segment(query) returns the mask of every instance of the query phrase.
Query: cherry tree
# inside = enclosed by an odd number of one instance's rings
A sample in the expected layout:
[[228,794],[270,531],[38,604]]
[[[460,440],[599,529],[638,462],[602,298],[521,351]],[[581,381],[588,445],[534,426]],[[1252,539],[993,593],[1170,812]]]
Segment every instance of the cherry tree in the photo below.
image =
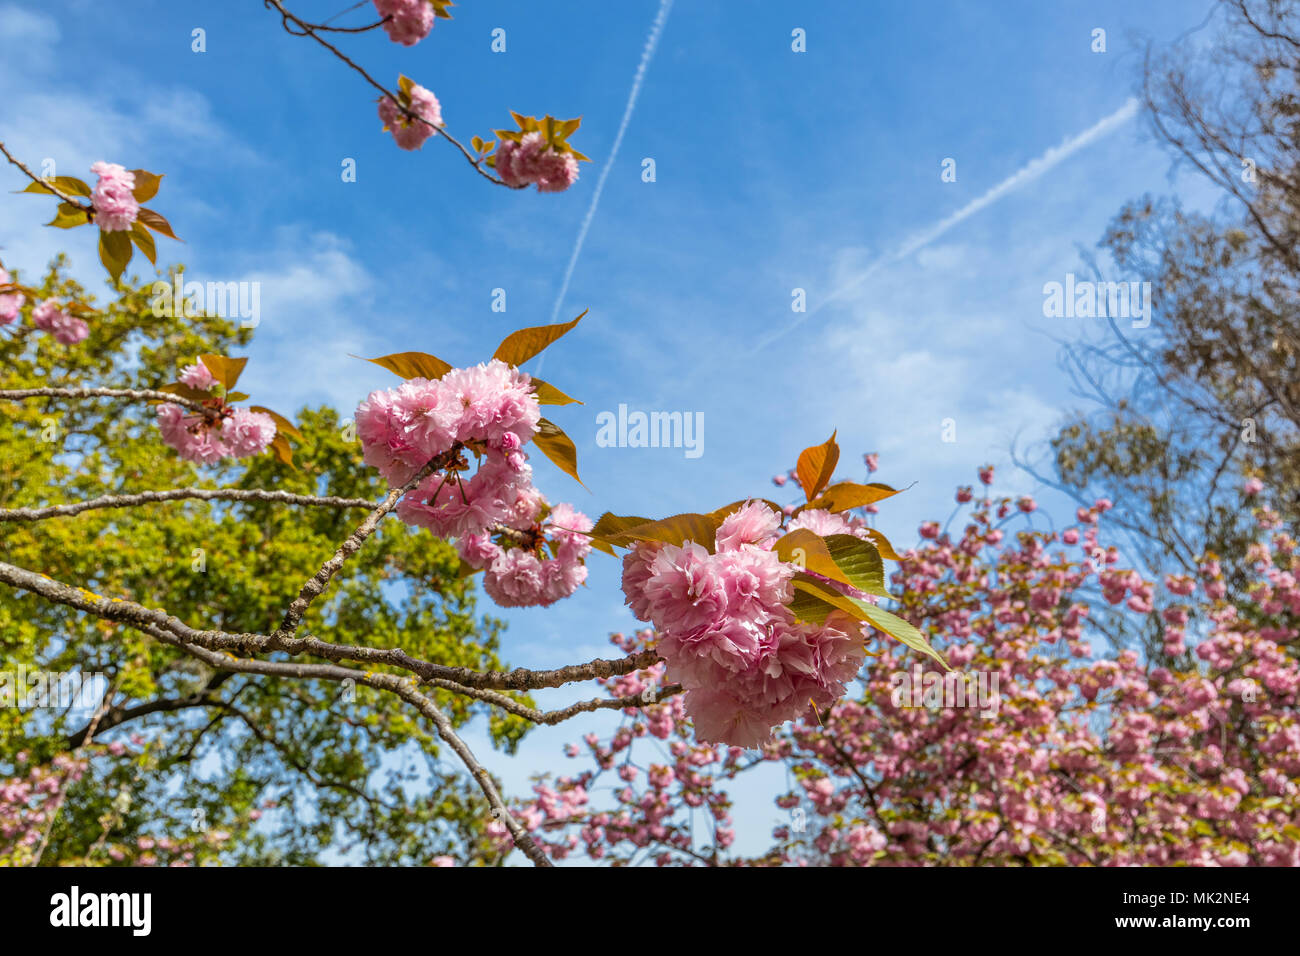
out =
[[[380,500],[288,491],[297,449],[320,444],[308,425],[250,401],[237,383],[250,357],[204,351],[133,387],[94,377],[94,369],[47,363],[51,348],[77,350],[110,318],[74,288],[62,296],[0,271],[0,319],[14,363],[0,394],[5,404],[38,403],[47,410],[101,402],[115,413],[134,404],[152,408],[153,429],[134,432],[129,439],[216,475],[248,462],[238,487],[160,487],[68,501],[57,486],[17,489],[27,503],[0,509],[0,526],[57,523],[100,511],[146,510],[181,502],[366,512],[315,561],[317,568],[253,627],[229,629],[219,605],[185,619],[143,593],[100,593],[93,580],[61,580],[45,571],[58,562],[45,539],[24,539],[0,564],[0,581],[15,594],[101,623],[107,636],[123,635],[199,663],[212,675],[191,703],[147,699],[145,689],[115,684],[106,689],[87,727],[66,737],[71,749],[42,764],[24,753],[0,793],[0,836],[11,859],[38,864],[61,809],[97,762],[148,754],[96,736],[162,709],[209,705],[238,710],[211,693],[230,675],[373,689],[402,701],[459,758],[490,809],[483,819],[538,866],[551,859],[511,810],[492,777],[460,736],[449,710],[469,702],[526,723],[551,724],[600,709],[644,709],[673,699],[703,742],[756,748],[779,726],[808,712],[829,712],[858,672],[873,627],[947,666],[916,628],[884,609],[883,557],[897,557],[881,534],[848,513],[897,493],[881,483],[832,482],[840,451],[834,437],[801,453],[796,473],[806,500],[795,509],[747,497],[706,512],[655,518],[606,514],[595,521],[565,502],[553,502],[534,483],[529,454],[540,453],[579,482],[575,444],[541,409],[577,402],[560,388],[520,370],[581,321],[514,330],[484,361],[458,366],[421,350],[398,351],[368,360],[404,381],[374,390],[354,412],[354,431],[364,462],[387,486]],[[428,547],[454,545],[461,579],[482,574],[483,591],[500,606],[547,606],[570,596],[585,580],[592,551],[624,555],[623,589],[636,615],[656,625],[658,639],[609,659],[570,663],[546,670],[501,670],[411,654],[401,632],[390,642],[316,637],[305,622],[340,594],[345,571],[393,520],[424,537]],[[288,33],[314,40],[378,90],[377,114],[398,148],[415,150],[437,137],[458,150],[479,176],[506,188],[561,192],[575,182],[583,155],[568,144],[580,121],[512,114],[516,126],[464,145],[449,133],[436,95],[404,75],[387,90],[328,37],[380,28],[403,47],[423,41],[451,4],[439,0],[375,0],[380,21],[357,28],[308,23],[276,0],[265,0]],[[155,265],[157,236],[176,239],[171,223],[154,208],[164,176],[104,160],[91,166],[95,186],[73,176],[40,177],[0,143],[0,151],[29,182],[23,191],[56,203],[52,228],[97,230],[98,255],[118,290],[137,250]],[[101,816],[103,831],[80,858],[147,863],[203,861],[230,837],[152,840],[126,849],[105,842],[131,804],[128,795]],[[659,688],[540,711],[523,695],[530,690],[627,677],[649,667],[663,671]],[[260,485],[246,480],[263,456],[275,461]],[[81,457],[82,471],[93,476],[94,452]],[[253,809],[236,822],[246,830],[258,820]]]

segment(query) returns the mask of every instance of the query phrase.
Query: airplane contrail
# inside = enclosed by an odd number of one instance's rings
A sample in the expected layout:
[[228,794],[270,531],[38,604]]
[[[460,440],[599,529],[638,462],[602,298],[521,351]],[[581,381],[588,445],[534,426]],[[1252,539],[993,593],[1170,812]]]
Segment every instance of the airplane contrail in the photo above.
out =
[[1048,150],[978,197],[937,223],[907,239],[895,250],[880,257],[847,283],[832,292],[815,307],[800,315],[789,325],[768,335],[759,342],[749,354],[754,354],[791,331],[826,306],[849,293],[886,264],[899,261],[929,244],[963,221],[1046,172],[1080,150],[1117,129],[1137,115],[1138,101],[1131,96],[1121,107],[1081,133]]
[[[626,131],[630,123],[641,88],[674,0],[661,0],[659,8],[644,46],[619,126],[611,150],[599,177],[590,204],[582,222],[552,311],[551,322],[554,323],[557,319],[584,243],[598,206],[607,178],[614,163]],[[539,358],[538,369],[539,374],[545,358],[544,354]]]

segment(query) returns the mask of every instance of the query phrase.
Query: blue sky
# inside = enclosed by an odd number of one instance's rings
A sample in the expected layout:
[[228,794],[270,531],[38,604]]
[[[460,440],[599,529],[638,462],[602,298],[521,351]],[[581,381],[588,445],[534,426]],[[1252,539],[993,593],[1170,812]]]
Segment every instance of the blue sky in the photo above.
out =
[[[1044,319],[1042,285],[1076,270],[1122,203],[1147,191],[1204,200],[1195,183],[1179,181],[1126,106],[1146,41],[1165,42],[1203,22],[1209,2],[793,3],[679,0],[672,6],[558,315],[564,320],[589,307],[588,318],[545,356],[545,378],[587,403],[555,410],[552,417],[574,437],[588,493],[541,461],[536,468],[543,489],[595,516],[606,510],[655,516],[713,508],[749,494],[776,495],[768,478],[838,428],[846,477],[862,477],[861,452],[881,452],[880,480],[915,487],[884,505],[879,524],[901,547],[914,541],[918,522],[949,515],[954,485],[973,481],[976,465],[999,464],[999,490],[1038,492],[1033,480],[1009,467],[1009,444],[1041,441],[1075,400],[1056,365],[1057,341],[1089,334],[1089,319]],[[312,41],[288,36],[260,3],[0,1],[0,138],[33,165],[53,157],[60,173],[84,176],[97,158],[167,174],[155,205],[187,242],[160,241],[161,261],[184,262],[191,280],[262,282],[261,318],[241,385],[278,410],[328,402],[348,413],[367,392],[397,380],[349,356],[420,349],[461,365],[486,358],[509,330],[550,321],[581,224],[614,141],[660,0],[552,3],[465,0],[415,49],[398,48],[377,31],[337,42],[390,87],[403,72],[438,94],[449,129],[463,140],[509,123],[508,111],[584,118],[573,144],[594,159],[564,195],[511,192],[481,180],[447,144],[432,140],[419,153],[402,153],[380,129],[371,89]],[[503,613],[510,663],[546,667],[610,653],[605,634],[633,623],[622,605],[616,562],[594,554],[588,588],[559,607]],[[80,277],[101,281],[90,233],[39,229],[49,216],[10,169],[0,199],[0,257],[30,274],[64,248]],[[633,409],[704,413],[704,454],[596,446],[596,415],[623,402]],[[537,731],[515,762],[491,761],[514,790],[596,722]],[[761,844],[775,809],[761,800],[738,814],[742,843]],[[320,21],[347,7],[346,0],[294,0],[293,12]],[[791,312],[792,289],[806,289],[809,314]],[[941,182],[941,160],[956,159],[957,182]],[[506,30],[507,52],[491,52],[491,30]],[[1107,53],[1090,51],[1095,27],[1106,29]],[[975,201],[974,211],[937,234],[934,228]],[[191,52],[192,29],[206,30],[206,53]],[[956,421],[957,442],[940,441],[942,419]],[[1046,510],[1068,519],[1065,502],[1045,494]],[[806,30],[806,53],[791,51],[792,29]],[[495,288],[506,289],[507,312],[491,311]],[[643,158],[655,159],[656,182],[642,182]],[[357,182],[340,178],[344,159],[356,160]],[[1102,123],[1101,130],[1069,150],[1058,148]],[[368,23],[362,10],[340,22]]]

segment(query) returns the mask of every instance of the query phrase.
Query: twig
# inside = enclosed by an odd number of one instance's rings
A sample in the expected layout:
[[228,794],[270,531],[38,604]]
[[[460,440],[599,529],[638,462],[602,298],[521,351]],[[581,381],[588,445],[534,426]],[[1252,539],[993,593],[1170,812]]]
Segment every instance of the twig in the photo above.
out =
[[[280,0],[264,0],[264,5],[277,11],[282,16],[282,25],[290,35],[309,37],[324,47],[361,76],[373,87],[389,99],[410,119],[424,124],[458,149],[475,171],[492,183],[510,188],[527,188],[510,186],[500,179],[489,174],[482,166],[479,160],[458,140],[446,131],[446,127],[433,124],[402,106],[398,97],[376,80],[362,67],[331,43],[316,34],[316,26],[305,21],[288,11]],[[291,23],[300,28],[296,31],[290,28]]]
[[89,202],[84,203],[64,193],[53,183],[36,176],[28,167],[9,152],[2,141],[0,141],[0,151],[10,163],[18,168],[34,182],[48,189],[60,199],[85,211],[93,216],[93,205]]

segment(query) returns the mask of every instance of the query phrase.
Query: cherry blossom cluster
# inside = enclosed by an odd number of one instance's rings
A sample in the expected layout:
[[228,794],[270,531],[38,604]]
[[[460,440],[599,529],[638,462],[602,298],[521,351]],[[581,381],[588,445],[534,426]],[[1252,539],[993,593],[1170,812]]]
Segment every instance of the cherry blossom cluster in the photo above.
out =
[[[864,658],[862,625],[837,611],[820,626],[797,621],[788,606],[793,597],[794,566],[784,562],[771,548],[781,533],[782,516],[761,502],[751,501],[725,518],[716,533],[714,553],[690,540],[681,546],[652,542],[636,543],[624,558],[623,589],[635,617],[653,623],[658,633],[657,649],[667,663],[668,678],[686,688],[685,706],[700,739],[754,748],[767,741],[774,727],[816,708],[827,708],[844,693]],[[850,533],[848,522],[840,516],[816,509],[802,512],[788,529],[807,528],[819,534]]]
[[134,173],[120,165],[99,161],[91,166],[91,171],[99,177],[92,192],[91,201],[95,211],[94,222],[103,232],[130,231],[139,214],[140,206],[133,193],[136,185]]
[[495,154],[495,170],[505,184],[518,189],[534,184],[539,192],[561,192],[576,182],[579,174],[577,158],[570,152],[548,146],[542,132],[534,131],[525,134],[519,141],[505,140],[499,146]]
[[383,28],[392,41],[405,46],[413,46],[428,35],[432,30],[435,19],[435,6],[428,0],[373,0],[376,11],[384,18]]
[[[73,315],[57,299],[47,299],[32,307],[31,320],[34,327],[53,336],[59,342],[66,345],[77,344],[89,335],[89,327],[85,321]],[[0,294],[0,327],[16,322],[27,299],[25,293],[15,290]],[[0,265],[0,286],[13,283],[10,274]]]
[[[93,786],[94,770],[105,762],[138,757],[145,742],[140,734],[131,734],[127,739],[95,744],[72,754],[60,753],[47,763],[34,763],[26,751],[16,753],[14,775],[0,779],[0,865],[31,865],[41,843],[67,797],[76,786]],[[96,861],[117,865],[186,867],[213,859],[231,837],[230,831],[214,828],[198,832],[188,831],[179,837],[139,835],[127,840],[115,839],[113,832],[113,814],[101,818],[106,830],[98,842],[102,855]],[[113,802],[115,813],[122,814],[130,809],[130,791],[121,791]],[[254,822],[262,814],[257,809],[249,813],[248,822]]]
[[[918,707],[895,698],[898,675],[916,668],[917,657],[890,641],[861,670],[862,692],[792,726],[759,752],[701,742],[682,696],[623,711],[623,723],[605,740],[593,734],[564,751],[591,767],[540,783],[516,815],[556,860],[578,853],[621,863],[795,865],[1300,865],[1300,665],[1293,651],[1300,637],[1300,555],[1293,537],[1273,531],[1249,549],[1256,576],[1243,593],[1231,594],[1219,562],[1209,555],[1194,573],[1149,582],[1099,537],[1109,500],[1081,509],[1065,531],[1005,533],[1007,523],[1027,520],[1018,498],[976,498],[967,487],[957,492],[972,508],[960,533],[939,532],[905,553],[895,580],[906,618],[917,622],[960,674],[997,676],[1001,705],[996,718],[938,700]],[[753,769],[784,765],[790,787],[775,800],[786,820],[775,828],[769,851],[732,857],[731,786]],[[1167,635],[1164,653],[1145,658],[1131,649],[1108,653],[1092,619],[1103,611]],[[662,684],[668,664],[603,682],[611,696],[625,697]],[[612,639],[627,654],[660,645],[663,637],[649,630]],[[993,469],[984,468],[980,483],[992,485]]]
[[87,770],[88,761],[85,757],[59,754],[48,765],[29,764],[28,755],[21,751],[16,755],[17,768],[23,772],[7,779],[0,779],[0,865],[25,865],[30,859],[63,799],[67,788],[80,780]]
[[[264,413],[230,406],[222,399],[214,396],[201,412],[165,402],[157,408],[156,416],[164,442],[178,452],[182,458],[200,464],[212,464],[226,457],[244,458],[262,454],[276,437],[277,427],[274,419]],[[218,384],[205,365],[197,363],[184,368],[179,378],[181,383],[200,391],[208,391]]]
[[[403,91],[407,102],[405,111],[391,96],[385,95],[379,99],[378,113],[386,131],[390,131],[398,147],[405,150],[419,150],[443,123],[440,103],[433,93],[418,84],[412,83]],[[425,0],[419,0],[426,5]]]
[[[8,325],[18,319],[20,311],[26,300],[22,292],[10,292],[0,293],[0,326]],[[12,278],[5,268],[0,264],[0,286],[12,283]]]
[[57,300],[49,299],[32,308],[31,317],[33,326],[52,335],[59,342],[66,345],[76,344],[88,337],[89,329],[85,321],[69,314]]
[[[441,538],[455,539],[459,554],[471,568],[484,570],[484,588],[502,606],[548,605],[573,593],[586,579],[585,557],[590,550],[591,519],[563,503],[552,508],[532,483],[532,470],[522,449],[536,434],[541,413],[530,377],[496,359],[473,367],[450,370],[439,379],[411,378],[395,389],[375,391],[358,407],[355,418],[365,460],[394,485],[407,484],[422,467],[436,460],[440,465],[399,501],[395,514],[405,523],[428,529]],[[469,455],[478,459],[472,476]]]

